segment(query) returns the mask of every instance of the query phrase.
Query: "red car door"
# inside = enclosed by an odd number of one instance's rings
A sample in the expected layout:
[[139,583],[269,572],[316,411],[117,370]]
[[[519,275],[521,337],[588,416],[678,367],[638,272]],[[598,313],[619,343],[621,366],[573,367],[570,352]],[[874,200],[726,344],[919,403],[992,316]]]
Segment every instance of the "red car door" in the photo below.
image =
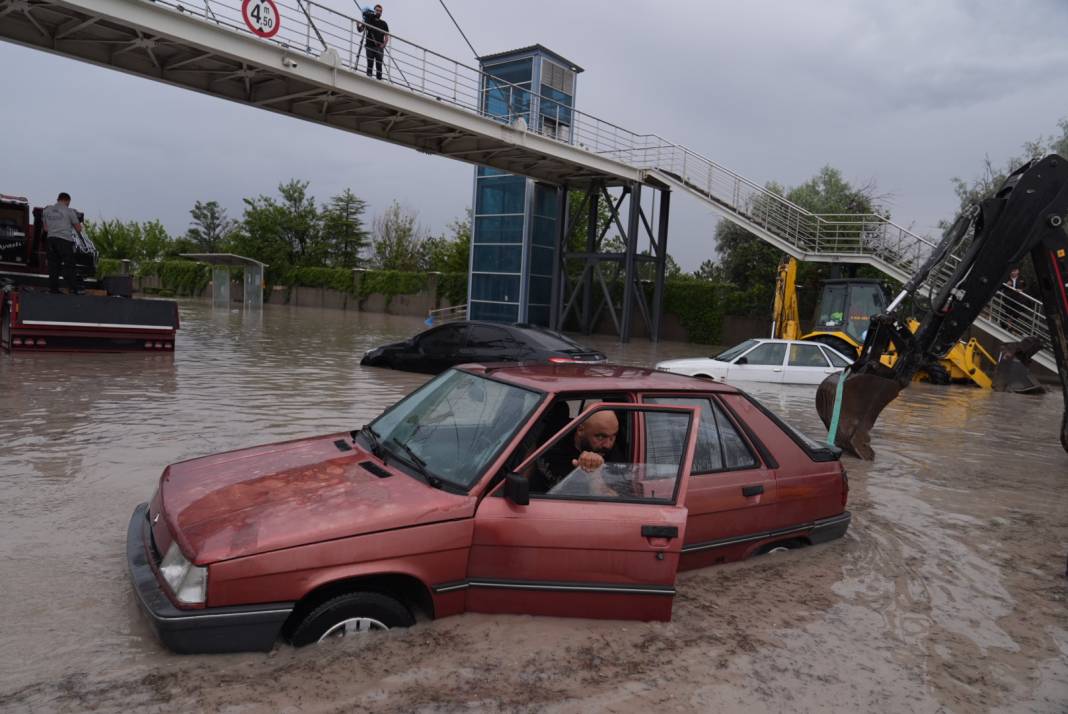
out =
[[[777,487],[774,469],[765,464],[743,438],[740,430],[711,395],[645,395],[642,402],[690,406],[700,409],[700,423],[686,504],[689,511],[689,526],[683,550],[682,570],[743,559],[767,537],[777,524]],[[644,445],[646,453],[679,452],[681,447],[677,436],[668,430],[645,431]]]
[[526,506],[504,497],[504,483],[481,502],[476,513],[466,586],[468,611],[619,619],[670,620],[676,574],[687,521],[686,496],[699,416],[696,409],[686,407],[615,404],[599,404],[589,408],[525,460],[515,471],[527,479],[564,439],[576,439],[578,427],[599,412],[613,412],[617,417],[628,418],[640,430],[649,419],[684,434],[686,447],[680,455],[654,463],[634,463],[635,444],[627,445],[628,463],[608,463],[592,473],[577,468],[544,493],[531,493]]

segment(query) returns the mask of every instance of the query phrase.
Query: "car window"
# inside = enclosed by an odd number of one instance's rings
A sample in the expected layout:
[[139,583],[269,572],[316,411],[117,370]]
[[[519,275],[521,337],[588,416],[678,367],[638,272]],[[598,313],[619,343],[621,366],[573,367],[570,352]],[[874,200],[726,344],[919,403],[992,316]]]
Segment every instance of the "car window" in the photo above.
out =
[[399,459],[410,463],[411,457],[400,445],[405,446],[424,463],[432,475],[464,488],[472,486],[489,463],[530,417],[543,395],[518,387],[457,370],[449,370],[411,394],[371,424],[381,444]]
[[[604,501],[624,500],[628,502],[673,503],[677,492],[678,477],[682,472],[683,450],[675,452],[664,450],[647,456],[644,460],[635,459],[633,448],[606,440],[612,433],[618,434],[616,424],[623,417],[635,418],[634,409],[597,411],[569,430],[529,464],[522,467],[530,481],[531,498],[578,499]],[[684,444],[690,433],[690,414],[679,412],[650,412],[637,412],[656,431],[677,434]],[[600,454],[604,462],[599,468],[588,471],[573,463],[583,451],[592,451]],[[614,416],[616,421],[604,422],[602,417],[607,414]]]
[[825,355],[833,367],[842,368],[849,366],[851,363],[836,352],[826,348],[822,348]]
[[789,355],[789,366],[802,367],[827,367],[828,363],[822,352],[818,346],[814,344],[807,345],[803,344],[791,344]]
[[712,358],[720,361],[729,362],[752,347],[757,344],[757,340],[751,339],[743,342],[716,355]]
[[[700,423],[692,473],[696,474],[757,467],[757,460],[719,405],[706,398],[666,397],[645,397],[646,403],[700,407]],[[647,460],[654,460],[662,455],[681,454],[684,447],[681,435],[659,428],[656,422],[649,420],[646,438]]]
[[474,349],[483,349],[490,350],[521,347],[522,345],[513,338],[509,332],[501,328],[482,325],[472,325],[468,328],[467,337],[467,347]]
[[787,344],[783,343],[763,343],[748,352],[744,356],[748,365],[782,366],[786,351]]
[[418,347],[425,352],[436,353],[447,353],[452,352],[459,348],[462,344],[465,326],[459,325],[445,326],[424,333],[418,339]]

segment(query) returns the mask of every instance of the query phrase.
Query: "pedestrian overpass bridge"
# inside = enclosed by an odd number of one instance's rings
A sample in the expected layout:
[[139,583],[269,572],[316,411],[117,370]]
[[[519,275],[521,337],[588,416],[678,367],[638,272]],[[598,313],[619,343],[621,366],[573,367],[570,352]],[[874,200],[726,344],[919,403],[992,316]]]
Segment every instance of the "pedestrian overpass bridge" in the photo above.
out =
[[[487,84],[481,71],[392,34],[387,49],[383,82],[365,76],[357,20],[307,0],[273,0],[280,17],[271,37],[258,36],[242,16],[242,0],[0,0],[0,39],[415,149],[572,188],[621,186],[639,195],[642,185],[665,193],[673,189],[692,195],[718,213],[799,260],[870,265],[904,283],[935,244],[878,215],[815,215],[690,149],[653,134],[640,134],[582,112],[557,107],[557,120],[542,126],[515,119],[535,102],[551,107],[553,100],[495,79],[495,92],[506,92],[510,116],[488,116],[483,110]],[[1014,291],[1001,290],[976,326],[1005,342],[1033,333],[1047,345],[1035,361],[1056,370],[1040,302]],[[639,215],[635,209],[629,230],[616,222],[634,249]],[[653,252],[666,250],[666,216],[659,249],[651,239]],[[654,301],[658,316],[662,281],[662,269]],[[627,260],[629,286],[635,261]],[[643,213],[640,217],[652,238],[652,230]],[[947,278],[952,265],[933,281]]]

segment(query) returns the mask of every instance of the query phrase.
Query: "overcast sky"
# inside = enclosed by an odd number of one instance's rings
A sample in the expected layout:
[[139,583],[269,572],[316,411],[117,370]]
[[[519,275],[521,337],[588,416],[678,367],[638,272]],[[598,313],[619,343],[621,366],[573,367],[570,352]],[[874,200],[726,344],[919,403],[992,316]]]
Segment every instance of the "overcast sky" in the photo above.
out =
[[[586,69],[578,78],[577,108],[640,133],[658,133],[756,181],[795,186],[829,163],[858,185],[874,180],[896,222],[921,233],[934,233],[937,220],[951,217],[957,204],[949,178],[977,176],[985,154],[998,164],[1021,152],[1022,142],[1055,132],[1057,120],[1068,115],[1068,3],[1063,0],[929,0],[904,3],[857,0],[751,0],[573,1],[445,0],[479,53],[487,54],[540,42]],[[242,197],[274,192],[278,184],[293,177],[311,181],[310,192],[322,202],[347,186],[368,201],[371,217],[397,199],[419,211],[421,223],[436,233],[465,212],[471,202],[471,166],[2,42],[0,60],[8,90],[0,118],[0,192],[26,195],[41,206],[66,189],[89,218],[160,219],[174,235],[185,232],[194,200],[217,200],[237,219]],[[471,60],[471,53],[437,0],[386,0],[384,15],[395,33],[460,60]],[[673,201],[669,250],[686,270],[713,256],[716,215],[696,200],[680,196]],[[324,4],[355,15],[353,2],[324,0]]]

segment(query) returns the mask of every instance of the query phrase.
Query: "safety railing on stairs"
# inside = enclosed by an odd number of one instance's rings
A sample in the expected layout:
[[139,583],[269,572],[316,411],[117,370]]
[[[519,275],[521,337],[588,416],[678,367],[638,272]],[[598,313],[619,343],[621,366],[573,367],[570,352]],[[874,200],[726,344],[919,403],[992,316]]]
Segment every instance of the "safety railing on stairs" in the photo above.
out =
[[[383,57],[383,81],[516,127],[521,121],[526,130],[635,168],[661,173],[725,212],[752,226],[759,227],[793,247],[806,259],[861,258],[889,275],[902,280],[914,272],[936,243],[913,233],[882,216],[872,214],[816,215],[762,186],[685,147],[653,134],[639,134],[570,107],[530,89],[513,84],[391,33]],[[367,60],[360,20],[309,0],[274,0],[281,16],[279,30],[267,40],[288,51],[316,58],[336,58],[339,66],[357,73],[367,71]],[[996,295],[985,315],[993,323],[1016,335],[1034,334],[1050,345],[1039,302],[1023,294],[1008,295],[1004,290]],[[249,33],[241,14],[241,0],[141,0],[163,6],[243,34]],[[946,277],[952,272],[953,263],[944,267]]]

